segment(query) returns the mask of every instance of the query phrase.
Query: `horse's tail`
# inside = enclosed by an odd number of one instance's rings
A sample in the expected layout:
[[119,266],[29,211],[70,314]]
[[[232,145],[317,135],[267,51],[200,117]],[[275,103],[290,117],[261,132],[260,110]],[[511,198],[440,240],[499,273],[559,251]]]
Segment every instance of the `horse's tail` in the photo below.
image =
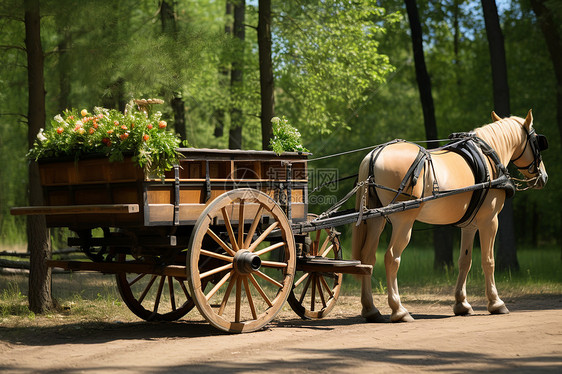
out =
[[[368,231],[370,226],[367,221],[361,221],[358,226],[354,224],[352,231],[352,258],[360,261],[365,264],[374,264],[375,259],[370,255],[369,246],[367,242]],[[364,205],[365,204],[367,208],[376,208],[382,206],[382,205],[376,193],[372,194],[370,188],[368,183],[364,183],[358,190],[356,194],[356,201],[355,208],[358,212],[362,207],[362,201],[365,197]],[[358,182],[366,181],[373,172],[371,162],[372,157],[376,155],[371,152],[364,158],[359,167]],[[377,149],[372,152],[380,152],[380,149]]]

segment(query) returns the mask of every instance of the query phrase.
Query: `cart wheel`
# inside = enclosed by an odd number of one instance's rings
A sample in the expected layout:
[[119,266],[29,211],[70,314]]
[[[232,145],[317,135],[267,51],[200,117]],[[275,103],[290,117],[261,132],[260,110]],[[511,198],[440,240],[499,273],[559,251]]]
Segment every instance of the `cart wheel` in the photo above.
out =
[[[295,282],[289,296],[288,301],[295,313],[304,319],[320,319],[324,317],[332,310],[336,303],[339,295],[342,282],[343,274],[339,273],[325,273],[297,271],[295,277]],[[311,241],[308,256],[337,259],[342,259],[340,242],[338,237],[333,229],[325,229],[311,232],[309,237]],[[316,219],[316,215],[308,214],[308,220]]]
[[[260,329],[272,320],[281,309],[287,298],[293,282],[296,263],[296,256],[294,238],[287,218],[277,203],[267,195],[259,191],[247,188],[229,191],[215,199],[204,211],[198,219],[191,237],[187,262],[188,276],[191,294],[199,311],[214,327],[227,332],[248,332]],[[210,280],[213,284],[202,290],[201,283]],[[215,250],[206,243],[219,244],[219,250]]]
[[[193,300],[188,292],[185,277],[176,277],[143,273],[127,273],[123,272],[116,274],[117,285],[122,298],[125,303],[133,313],[142,319],[149,321],[171,321],[178,320],[192,310],[194,306]],[[124,261],[131,255],[119,254],[118,261]]]

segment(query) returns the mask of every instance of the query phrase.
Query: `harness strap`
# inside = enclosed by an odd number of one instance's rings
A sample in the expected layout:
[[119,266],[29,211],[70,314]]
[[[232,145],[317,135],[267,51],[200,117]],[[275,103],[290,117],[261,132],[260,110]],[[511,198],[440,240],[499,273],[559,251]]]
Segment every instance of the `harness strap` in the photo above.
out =
[[398,197],[406,187],[409,181],[410,181],[409,185],[413,188],[416,184],[422,169],[424,167],[425,161],[429,156],[428,152],[424,149],[421,146],[416,157],[405,174],[403,179],[397,190],[397,193],[393,199],[390,204],[394,203]]

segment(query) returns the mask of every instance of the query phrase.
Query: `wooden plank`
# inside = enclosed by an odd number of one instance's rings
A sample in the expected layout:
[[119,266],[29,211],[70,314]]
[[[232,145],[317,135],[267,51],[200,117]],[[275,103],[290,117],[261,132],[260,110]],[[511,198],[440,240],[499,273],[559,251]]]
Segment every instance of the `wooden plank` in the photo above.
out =
[[99,205],[77,205],[55,206],[40,206],[18,207],[11,208],[10,213],[13,215],[53,215],[76,214],[124,214],[139,213],[139,204],[101,204]]
[[67,270],[78,271],[94,271],[111,274],[123,272],[141,274],[141,273],[170,276],[182,278],[186,278],[186,266],[174,265],[162,266],[158,266],[150,264],[126,262],[110,262],[112,263],[100,262],[72,261],[55,260],[47,260],[46,263],[48,267],[60,268]]
[[297,271],[311,272],[330,273],[343,273],[347,274],[368,275],[372,274],[372,265],[356,264],[344,264],[348,262],[347,261],[339,265],[335,259],[333,262],[327,261],[321,263],[303,262],[297,261]]

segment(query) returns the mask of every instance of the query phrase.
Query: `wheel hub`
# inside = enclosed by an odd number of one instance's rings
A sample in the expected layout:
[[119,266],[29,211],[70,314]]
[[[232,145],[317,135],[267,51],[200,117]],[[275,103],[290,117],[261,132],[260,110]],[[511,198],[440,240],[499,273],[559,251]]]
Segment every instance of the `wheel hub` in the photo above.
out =
[[253,253],[246,250],[239,250],[236,254],[233,261],[234,266],[238,273],[243,274],[249,274],[254,272],[260,269],[261,265],[261,261],[260,257]]

